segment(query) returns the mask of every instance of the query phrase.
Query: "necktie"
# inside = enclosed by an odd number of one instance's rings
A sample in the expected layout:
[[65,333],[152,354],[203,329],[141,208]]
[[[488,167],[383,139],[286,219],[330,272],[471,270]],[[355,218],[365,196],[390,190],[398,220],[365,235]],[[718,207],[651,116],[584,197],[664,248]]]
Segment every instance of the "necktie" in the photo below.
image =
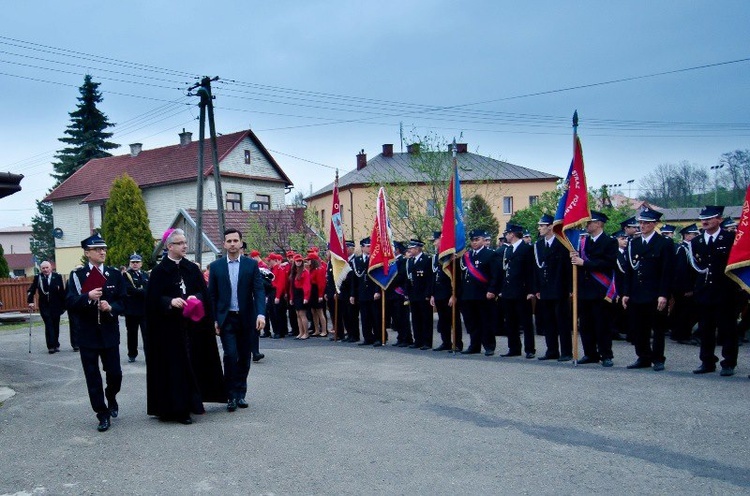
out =
[[709,237],[709,240],[707,244],[708,248],[712,248],[714,245],[714,238],[711,234]]

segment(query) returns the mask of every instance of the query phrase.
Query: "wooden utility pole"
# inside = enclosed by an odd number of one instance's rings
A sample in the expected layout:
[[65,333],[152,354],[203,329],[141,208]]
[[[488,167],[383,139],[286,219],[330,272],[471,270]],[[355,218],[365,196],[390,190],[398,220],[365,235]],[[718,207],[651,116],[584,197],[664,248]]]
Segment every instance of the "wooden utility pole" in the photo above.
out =
[[218,77],[211,78],[203,77],[201,82],[188,88],[188,92],[196,88],[196,95],[200,97],[199,137],[197,190],[197,207],[195,253],[195,260],[199,265],[202,263],[203,205],[204,171],[204,146],[206,113],[208,113],[209,129],[212,153],[213,172],[215,185],[218,221],[219,238],[222,238],[225,228],[224,201],[223,197],[217,147],[213,102],[213,97],[211,91],[211,82],[218,80]]

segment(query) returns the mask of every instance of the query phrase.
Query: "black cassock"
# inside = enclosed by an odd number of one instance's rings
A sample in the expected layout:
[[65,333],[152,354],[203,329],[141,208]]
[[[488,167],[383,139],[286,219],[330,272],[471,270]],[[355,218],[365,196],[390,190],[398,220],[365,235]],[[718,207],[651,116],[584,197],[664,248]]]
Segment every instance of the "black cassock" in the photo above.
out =
[[[147,327],[150,331],[147,336],[147,414],[167,419],[179,419],[187,417],[191,413],[204,414],[203,402],[226,403],[227,397],[213,323],[213,319],[206,285],[200,269],[191,261],[184,259],[177,263],[165,257],[152,271],[147,293]],[[184,317],[181,310],[171,307],[171,299],[178,297],[186,298],[193,295],[204,302],[206,316],[197,323]]]

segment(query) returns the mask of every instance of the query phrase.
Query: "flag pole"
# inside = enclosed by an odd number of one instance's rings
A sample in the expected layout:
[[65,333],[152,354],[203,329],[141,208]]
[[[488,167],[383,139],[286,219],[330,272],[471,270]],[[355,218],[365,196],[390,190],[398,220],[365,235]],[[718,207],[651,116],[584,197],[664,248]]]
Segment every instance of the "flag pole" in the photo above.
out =
[[[578,295],[578,266],[573,264],[572,269],[572,320],[573,334],[572,338],[573,344],[573,362],[574,366],[577,366],[578,358]],[[577,109],[573,115],[573,142],[574,148],[573,152],[575,158],[575,152],[578,121]]]
[[[339,302],[338,293],[337,291],[334,295],[334,323],[332,327],[334,332],[334,337],[333,342],[337,341],[338,335],[338,304]],[[334,285],[335,287],[335,283],[334,281]]]
[[[452,352],[456,357],[456,270],[455,247],[454,251],[451,269],[452,273],[451,282],[453,303],[452,307],[451,334],[451,344]],[[455,178],[457,166],[457,158],[456,141],[454,136],[452,147],[453,165],[453,173],[452,178]],[[455,183],[453,183],[453,190],[454,203],[455,201]]]
[[381,323],[382,321],[381,330],[382,334],[381,338],[381,342],[383,346],[385,346],[386,340],[386,329],[385,306],[385,289],[381,288]]

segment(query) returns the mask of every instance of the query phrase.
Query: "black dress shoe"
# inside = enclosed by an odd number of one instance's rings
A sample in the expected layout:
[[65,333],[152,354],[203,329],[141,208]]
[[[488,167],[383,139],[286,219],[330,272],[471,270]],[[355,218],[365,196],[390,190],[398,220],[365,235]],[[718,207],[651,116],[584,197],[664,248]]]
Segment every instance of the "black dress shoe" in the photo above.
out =
[[190,416],[176,420],[178,422],[184,425],[191,425],[193,422],[192,418]]
[[549,355],[546,354],[544,355],[536,358],[539,360],[545,361],[546,360],[555,360],[559,359],[559,356]]
[[442,344],[438,347],[433,349],[433,351],[449,351],[452,349],[451,345]]
[[703,374],[715,372],[716,368],[715,365],[713,365],[701,364],[697,369],[693,370],[693,374]]
[[727,377],[732,376],[736,373],[734,367],[722,367],[720,372],[720,376]]
[[661,371],[665,370],[665,366],[664,362],[654,362],[652,368],[655,371]]
[[420,345],[412,343],[414,344],[408,344],[408,348],[413,349],[418,349],[422,346]]
[[266,356],[262,353],[256,353],[258,354],[253,354],[252,359],[253,362],[257,362],[264,358]]
[[237,408],[237,401],[234,399],[229,399],[227,403],[227,411],[230,412],[234,412]]
[[402,346],[400,345],[403,343],[399,342],[394,342],[396,343],[392,343],[391,346],[396,347]]
[[136,361],[136,357],[128,357],[128,362],[130,363],[134,363]]
[[271,339],[281,339],[282,337],[281,335],[277,334],[273,334],[271,337]]
[[79,350],[79,347],[73,347],[73,351],[76,352],[80,351]]
[[374,343],[372,342],[362,341],[364,342],[360,342],[356,344],[359,346],[370,346]]
[[562,355],[556,360],[559,362],[565,362],[573,360],[572,355]]
[[482,351],[478,350],[475,350],[470,348],[459,352],[462,354],[469,355],[474,354],[478,354]]
[[602,360],[602,366],[608,368],[613,367],[613,360],[610,358],[606,358]]
[[410,347],[410,343],[406,342],[402,342],[397,344],[398,347],[407,348],[405,347]]
[[577,361],[577,364],[587,364],[598,363],[599,361],[584,355],[582,358]]
[[114,400],[108,402],[109,413],[112,418],[117,418],[119,414],[119,407],[118,403]]
[[103,432],[108,430],[111,424],[110,425],[110,420],[108,416],[103,416],[103,417],[99,419],[99,423],[97,427],[98,432]]
[[430,350],[432,346],[424,345],[419,348],[419,349],[423,351],[428,350]]
[[55,352],[55,350],[53,349],[48,349],[48,353],[50,354],[54,354]]
[[527,352],[525,356],[526,359],[531,359],[535,358],[535,353],[529,352]]
[[243,398],[237,400],[237,406],[240,408],[248,408],[249,406],[248,402]]
[[486,356],[493,356],[495,353],[495,351],[493,350],[486,350],[484,354]]
[[499,355],[502,357],[512,357],[521,356],[521,352],[520,351],[518,352],[508,351],[507,353]]
[[378,341],[377,341],[373,343],[373,347],[379,347],[383,346],[382,342]]
[[636,361],[630,364],[625,368],[630,369],[636,369],[647,368],[651,367],[651,363],[644,360],[638,359]]

